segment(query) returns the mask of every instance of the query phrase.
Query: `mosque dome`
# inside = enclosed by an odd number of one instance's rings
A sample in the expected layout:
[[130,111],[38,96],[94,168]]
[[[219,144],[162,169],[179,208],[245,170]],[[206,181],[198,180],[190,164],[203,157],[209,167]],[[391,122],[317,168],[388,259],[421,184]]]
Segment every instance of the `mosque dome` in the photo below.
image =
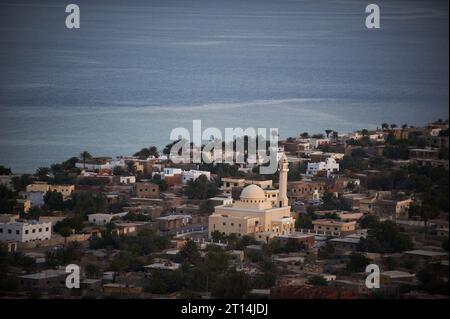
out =
[[265,193],[262,188],[256,185],[252,184],[247,186],[242,190],[242,191],[240,196],[241,200],[245,201],[254,200],[261,201],[265,200]]

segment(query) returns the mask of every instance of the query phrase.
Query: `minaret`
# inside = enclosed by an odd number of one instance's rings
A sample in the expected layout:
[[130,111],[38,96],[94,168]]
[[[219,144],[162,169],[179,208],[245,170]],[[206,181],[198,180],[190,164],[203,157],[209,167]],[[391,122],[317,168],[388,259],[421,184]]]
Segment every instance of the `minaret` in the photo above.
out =
[[287,180],[289,168],[288,167],[288,162],[287,158],[284,153],[283,154],[279,162],[279,193],[278,197],[279,205],[280,207],[284,207],[288,206],[287,187]]

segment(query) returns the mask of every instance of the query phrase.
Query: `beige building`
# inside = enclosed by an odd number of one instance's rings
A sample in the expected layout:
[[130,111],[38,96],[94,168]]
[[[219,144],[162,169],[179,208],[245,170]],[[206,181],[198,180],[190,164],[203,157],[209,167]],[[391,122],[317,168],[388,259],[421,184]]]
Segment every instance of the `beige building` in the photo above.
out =
[[159,186],[156,184],[150,183],[138,182],[134,184],[134,188],[136,197],[141,198],[159,198]]
[[273,185],[272,180],[251,180],[240,178],[234,178],[224,177],[220,180],[222,181],[222,185],[220,189],[220,190],[226,194],[231,195],[233,187],[238,187],[242,188],[248,185],[252,185],[253,184],[258,186],[264,190],[268,190],[273,188]]
[[280,162],[280,173],[279,192],[275,198],[267,196],[266,192],[260,186],[253,184],[246,186],[241,193],[239,200],[232,204],[216,206],[215,211],[209,218],[209,235],[216,231],[226,235],[233,234],[240,236],[249,235],[254,236],[257,240],[267,242],[275,236],[291,234],[294,230],[294,220],[291,215],[290,206],[288,206],[287,189],[287,183],[288,163],[287,159],[284,155]]
[[360,212],[366,214],[375,214],[381,218],[398,219],[409,219],[409,209],[413,202],[412,198],[392,199],[386,199],[368,198],[360,201]]
[[331,219],[319,219],[312,222],[314,226],[314,230],[318,232],[323,232],[332,234],[335,233],[342,234],[342,235],[354,233],[356,230],[356,223],[355,221],[347,222]]
[[61,193],[64,199],[70,196],[75,190],[75,185],[54,185],[46,183],[41,182],[37,182],[26,186],[26,191],[29,192],[40,192],[45,193],[49,191],[55,191]]
[[316,181],[303,180],[299,181],[288,182],[288,192],[289,198],[295,201],[298,200],[310,200],[322,197],[326,191],[327,187],[326,183],[322,181]]

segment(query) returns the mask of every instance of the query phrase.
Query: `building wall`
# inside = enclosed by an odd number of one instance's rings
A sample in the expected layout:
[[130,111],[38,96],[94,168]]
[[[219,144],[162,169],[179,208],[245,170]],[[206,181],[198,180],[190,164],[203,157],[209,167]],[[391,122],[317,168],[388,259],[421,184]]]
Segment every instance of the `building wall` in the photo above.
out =
[[27,184],[26,191],[29,192],[41,192],[45,193],[48,191],[55,191],[61,193],[65,199],[66,198],[69,197],[75,190],[75,185],[53,185],[45,183],[36,183],[28,185]]
[[0,241],[9,241],[27,242],[36,241],[47,240],[51,239],[51,235],[52,229],[50,222],[46,223],[35,222],[33,223],[24,223],[18,222],[16,223],[0,223]]
[[317,231],[325,231],[347,233],[354,232],[356,229],[356,222],[334,222],[326,220],[323,221],[319,220],[315,220],[314,222],[313,220],[314,230]]
[[326,191],[326,184],[322,182],[298,181],[296,182],[288,182],[288,197],[295,200],[302,199],[308,200],[312,200],[313,196],[316,191],[322,196]]
[[90,214],[92,215],[88,215],[88,219],[89,223],[95,224],[101,226],[106,224],[110,222],[114,216],[109,214]]
[[[281,234],[283,230],[281,225],[276,221],[285,217],[290,217],[290,206],[273,209],[261,210],[246,210],[245,208],[241,211],[239,209],[234,209],[224,206],[219,206],[215,208],[215,213],[209,217],[209,234],[216,230],[227,235],[234,233],[241,236],[248,235],[254,235],[258,233],[271,232],[277,234]],[[291,218],[288,228],[292,230],[295,221]],[[279,232],[276,232],[277,228]]]
[[134,184],[134,188],[136,196],[139,198],[158,198],[159,196],[159,187],[157,184],[149,183],[143,183],[139,182]]

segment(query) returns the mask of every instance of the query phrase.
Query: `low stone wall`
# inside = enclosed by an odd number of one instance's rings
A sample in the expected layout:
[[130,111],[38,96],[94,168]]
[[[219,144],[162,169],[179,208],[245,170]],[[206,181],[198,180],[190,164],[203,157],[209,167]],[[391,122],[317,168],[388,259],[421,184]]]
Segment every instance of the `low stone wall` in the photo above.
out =
[[49,240],[29,242],[27,243],[18,243],[18,247],[17,245],[18,250],[22,250],[31,249],[39,247],[46,247],[58,245],[62,245],[66,243],[73,242],[81,242],[89,240],[91,236],[90,234],[75,234],[65,238],[61,236],[56,236],[52,238]]

